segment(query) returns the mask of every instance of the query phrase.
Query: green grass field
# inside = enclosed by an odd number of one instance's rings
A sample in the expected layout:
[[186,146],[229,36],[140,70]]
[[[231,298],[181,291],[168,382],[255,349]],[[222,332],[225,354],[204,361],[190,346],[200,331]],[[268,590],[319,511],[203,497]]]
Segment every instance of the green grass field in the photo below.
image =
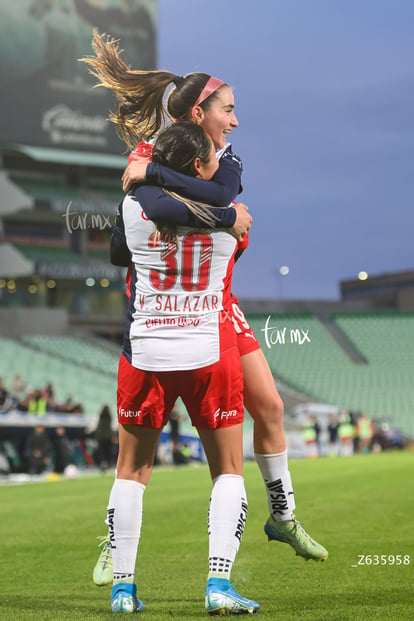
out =
[[[414,619],[413,585],[414,553],[414,452],[393,453],[313,460],[291,460],[290,467],[295,487],[298,518],[304,521],[306,529],[329,549],[330,557],[326,563],[304,562],[288,545],[275,542],[269,543],[262,532],[267,513],[264,489],[257,466],[251,462],[244,466],[249,505],[248,522],[231,579],[240,592],[259,601],[262,606],[257,618],[288,621],[308,620],[353,621]],[[112,476],[87,476],[78,479],[0,487],[1,557],[0,617],[2,621],[27,620],[52,621],[113,619],[109,604],[110,587],[96,588],[90,577],[97,557],[96,535],[105,534],[103,521]],[[138,589],[147,609],[140,615],[149,621],[164,621],[170,617],[189,621],[209,618],[204,611],[204,591],[207,569],[207,543],[206,520],[210,483],[207,467],[202,466],[177,469],[156,469],[145,495],[143,529],[137,567]],[[358,565],[363,554],[372,564]]]

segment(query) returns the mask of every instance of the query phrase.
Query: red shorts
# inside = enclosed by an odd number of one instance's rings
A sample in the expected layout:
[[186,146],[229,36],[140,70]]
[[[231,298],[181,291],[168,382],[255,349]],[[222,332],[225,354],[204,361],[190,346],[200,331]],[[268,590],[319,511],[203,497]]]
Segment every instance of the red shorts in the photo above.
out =
[[213,429],[242,423],[244,418],[243,395],[243,378],[239,352],[235,346],[223,353],[219,361],[214,364],[194,370],[157,372],[140,370],[132,366],[125,357],[121,355],[118,372],[117,409],[119,423],[139,425],[151,428],[162,428],[168,421],[170,413],[177,398],[181,396],[194,426],[199,429]]
[[260,349],[260,345],[256,338],[253,330],[247,321],[243,312],[238,305],[238,298],[232,294],[231,299],[231,312],[233,324],[237,335],[237,341],[240,357],[254,351]]

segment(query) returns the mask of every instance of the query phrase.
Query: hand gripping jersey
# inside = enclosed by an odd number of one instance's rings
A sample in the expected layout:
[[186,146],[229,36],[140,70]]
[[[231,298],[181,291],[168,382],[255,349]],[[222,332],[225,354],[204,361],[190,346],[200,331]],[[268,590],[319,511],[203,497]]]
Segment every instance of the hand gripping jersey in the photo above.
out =
[[201,368],[217,362],[224,351],[237,344],[229,312],[231,280],[237,241],[227,231],[183,228],[177,227],[177,241],[157,240],[154,224],[146,217],[139,202],[140,186],[133,195],[126,196],[122,205],[122,211],[127,244],[132,256],[132,266],[127,330],[124,339],[124,354],[134,367],[144,370],[153,371],[185,370]]

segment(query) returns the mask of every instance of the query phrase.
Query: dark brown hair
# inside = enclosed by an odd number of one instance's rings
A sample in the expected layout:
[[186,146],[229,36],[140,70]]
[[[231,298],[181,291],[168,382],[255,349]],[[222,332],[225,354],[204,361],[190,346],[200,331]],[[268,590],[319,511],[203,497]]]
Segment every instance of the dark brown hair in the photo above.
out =
[[[155,142],[152,154],[152,161],[157,162],[189,176],[196,176],[195,161],[198,157],[206,165],[212,153],[212,142],[201,126],[193,122],[185,120],[179,120],[160,132]],[[164,190],[166,193],[185,204],[189,210],[209,227],[214,227],[217,220],[216,216],[211,212],[211,207],[203,203],[192,201],[171,191]],[[165,240],[165,231],[170,240],[177,239],[175,227],[160,228],[156,226],[157,230]]]
[[203,164],[207,164],[209,160],[211,153],[212,144],[202,127],[192,122],[184,120],[180,120],[160,132],[155,142],[152,154],[152,161],[157,162],[189,176],[196,176],[196,171],[194,165],[195,160],[199,158]]

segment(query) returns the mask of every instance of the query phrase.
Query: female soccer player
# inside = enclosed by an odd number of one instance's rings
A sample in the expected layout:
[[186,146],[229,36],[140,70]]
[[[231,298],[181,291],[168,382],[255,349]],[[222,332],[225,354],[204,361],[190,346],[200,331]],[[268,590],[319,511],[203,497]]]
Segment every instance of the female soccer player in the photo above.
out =
[[[208,613],[255,612],[260,607],[257,603],[236,593],[230,582],[230,572],[238,550],[247,514],[247,503],[242,471],[243,379],[235,332],[229,315],[231,276],[238,241],[225,230],[206,231],[180,227],[167,237],[157,230],[141,209],[141,201],[148,195],[148,187],[141,185],[123,199],[122,209],[126,240],[132,259],[131,290],[124,343],[118,371],[117,405],[119,426],[119,452],[116,478],[111,491],[107,514],[113,561],[114,579],[111,598],[113,612],[139,612],[144,606],[137,596],[135,581],[135,566],[141,527],[143,495],[151,475],[155,452],[161,431],[177,398],[181,397],[198,432],[208,461],[213,484],[209,512],[209,568],[205,604]],[[214,145],[202,128],[192,123],[183,121],[174,124],[160,133],[154,145],[153,158],[188,174],[209,179],[218,168]]]
[[[86,59],[100,84],[112,89],[118,98],[117,110],[111,117],[124,140],[131,145],[143,136],[149,138],[158,132],[165,118],[176,119],[185,118],[201,125],[213,140],[219,159],[219,168],[212,181],[192,179],[166,169],[156,163],[145,165],[148,183],[160,185],[190,198],[218,206],[228,205],[241,190],[242,163],[226,142],[229,134],[238,124],[234,111],[234,96],[229,86],[216,78],[203,73],[191,73],[183,77],[164,71],[134,71],[125,63],[115,42],[104,39],[95,33],[93,43],[95,56]],[[325,560],[329,552],[308,535],[294,515],[295,504],[292,484],[288,466],[286,442],[283,426],[283,404],[275,386],[273,377],[265,357],[234,296],[232,304],[233,321],[236,329],[244,377],[244,403],[254,421],[254,445],[255,457],[264,479],[270,515],[264,527],[269,540],[283,541],[291,545],[299,555],[306,559]],[[146,216],[158,222],[195,226],[205,226],[205,222],[195,217],[184,204],[161,192],[159,199],[151,201],[150,209],[146,204]],[[237,224],[236,216],[249,215],[231,208],[215,210],[216,227],[230,228]],[[142,162],[131,162],[123,176],[124,190],[142,177]],[[118,243],[124,234],[116,228],[113,237],[112,260],[119,260],[122,252]],[[173,82],[173,87],[164,106],[166,90]],[[240,231],[245,232],[250,222],[245,222],[245,229]]]

